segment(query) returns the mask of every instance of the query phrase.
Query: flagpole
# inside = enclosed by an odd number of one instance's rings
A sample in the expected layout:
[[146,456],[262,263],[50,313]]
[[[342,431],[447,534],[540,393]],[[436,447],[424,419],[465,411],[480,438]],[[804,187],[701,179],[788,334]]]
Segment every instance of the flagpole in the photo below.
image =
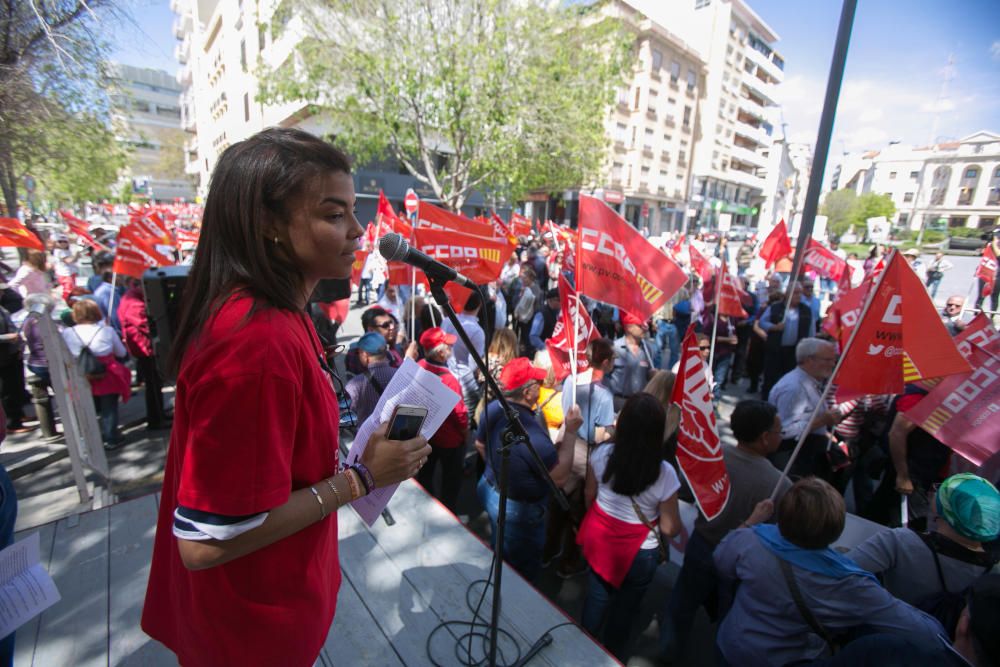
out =
[[108,314],[107,312],[106,323],[111,324],[113,310],[116,293],[116,287],[117,273],[113,271],[113,275],[111,283],[111,294],[109,299]]
[[719,317],[719,304],[721,297],[722,271],[721,267],[716,272],[716,279],[715,314],[712,330],[709,363],[709,372],[714,385],[714,363],[715,347]]
[[[839,357],[836,364],[806,425],[799,437],[798,441],[781,475],[772,492],[770,499],[774,501],[783,482],[787,477],[789,472],[795,461],[806,438],[812,430],[808,429],[819,413],[820,408],[825,405],[827,395],[837,375],[853,344],[855,338],[881,284],[888,272],[888,266],[892,259],[890,254],[890,262],[886,262],[886,269],[882,271],[866,296],[866,301],[853,329],[847,343]],[[893,249],[893,256],[897,251]]]
[[571,365],[571,376],[570,405],[576,405],[576,398],[578,371],[578,348],[577,333],[579,329],[579,312],[582,305],[578,292],[574,297],[576,301],[576,308],[574,311],[572,321],[573,329],[573,333],[571,337],[571,349],[570,353]]

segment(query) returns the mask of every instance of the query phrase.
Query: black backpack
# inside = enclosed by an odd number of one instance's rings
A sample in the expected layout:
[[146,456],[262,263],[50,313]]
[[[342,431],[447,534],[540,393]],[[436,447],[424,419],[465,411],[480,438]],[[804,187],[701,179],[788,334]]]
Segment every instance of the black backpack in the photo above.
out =
[[82,373],[91,382],[102,380],[106,373],[106,365],[90,350],[89,346],[100,332],[100,327],[88,343],[84,343],[82,338],[74,327],[73,329],[74,333],[82,343],[82,347],[79,355],[77,359],[77,363]]

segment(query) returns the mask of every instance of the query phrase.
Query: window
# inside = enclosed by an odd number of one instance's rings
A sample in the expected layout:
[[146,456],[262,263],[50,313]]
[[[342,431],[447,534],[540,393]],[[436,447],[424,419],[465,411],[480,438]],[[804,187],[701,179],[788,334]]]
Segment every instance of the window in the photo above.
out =
[[632,126],[631,139],[630,145],[633,147],[637,146],[636,145],[637,131],[637,126]]
[[266,29],[265,25],[261,24],[258,31],[258,45],[259,51],[263,51],[265,49],[266,41]]
[[611,178],[613,182],[617,183],[621,181],[623,165],[622,163],[614,163],[612,167]]
[[243,72],[247,72],[248,69],[247,66],[246,44],[245,39],[240,41],[240,57],[241,67]]
[[683,116],[683,125],[686,126],[690,125],[692,109],[690,106],[685,106]]
[[700,9],[708,6],[711,4],[711,0],[695,0],[695,10]]
[[662,68],[662,54],[659,50],[653,49],[652,52],[652,71],[657,72]]
[[978,169],[974,167],[967,169],[967,170],[964,176],[965,179],[974,179],[978,177]]
[[615,128],[613,137],[615,142],[625,143],[627,138],[627,126],[622,123],[618,123]]
[[244,108],[245,122],[249,122],[250,118],[249,94],[245,93],[243,97],[244,104]]
[[919,171],[911,171],[910,174],[910,178],[913,179],[918,179],[919,177]]
[[980,173],[980,167],[973,166],[966,169],[961,182],[958,201],[958,205],[971,205],[974,200]]
[[179,107],[158,106],[156,110],[157,115],[172,118],[180,119],[181,115],[181,111]]
[[133,100],[132,105],[132,109],[135,111],[148,113],[152,110],[148,101],[140,100]]
[[889,173],[889,179],[891,180],[895,180],[897,176],[897,172],[893,171]]
[[913,201],[914,197],[914,193],[910,192],[906,192],[903,199],[904,203],[910,203]]
[[628,88],[620,88],[618,96],[618,103],[623,106],[627,106],[628,102],[628,95],[629,91]]
[[676,84],[679,79],[681,66],[679,62],[675,61],[672,61],[671,66],[671,70],[670,77],[671,83]]
[[697,83],[697,73],[693,69],[689,68],[687,72],[687,89],[689,92],[693,91]]
[[678,162],[682,164],[686,161],[686,151],[682,150],[678,150]]
[[636,87],[634,93],[633,110],[638,110],[639,108],[640,96],[641,92],[641,88]]

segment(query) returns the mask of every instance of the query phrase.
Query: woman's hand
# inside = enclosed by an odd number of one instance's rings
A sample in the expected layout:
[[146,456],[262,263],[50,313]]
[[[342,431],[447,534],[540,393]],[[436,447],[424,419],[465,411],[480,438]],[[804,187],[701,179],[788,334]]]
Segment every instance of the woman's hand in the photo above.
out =
[[764,499],[757,503],[752,513],[745,523],[748,527],[762,523],[770,519],[774,511],[774,504],[772,500],[768,499]]
[[377,488],[388,486],[402,481],[415,475],[426,461],[431,451],[426,439],[421,436],[407,441],[394,441],[386,438],[387,424],[382,424],[372,434],[362,456],[362,461],[372,474]]

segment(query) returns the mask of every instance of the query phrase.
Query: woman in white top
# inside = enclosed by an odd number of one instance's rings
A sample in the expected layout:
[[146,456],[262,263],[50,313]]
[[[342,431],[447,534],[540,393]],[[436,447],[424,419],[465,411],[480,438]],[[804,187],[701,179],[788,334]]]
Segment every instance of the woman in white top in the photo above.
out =
[[664,407],[656,397],[640,392],[627,399],[616,422],[614,442],[599,447],[591,454],[584,495],[589,509],[577,536],[591,569],[582,617],[582,625],[621,661],[626,660],[625,649],[640,603],[661,559],[659,533],[672,538],[681,530],[677,493],[680,486],[675,470],[663,458]]
[[105,449],[112,450],[122,445],[122,438],[118,428],[118,409],[119,397],[125,402],[129,401],[131,388],[131,373],[118,359],[127,357],[127,351],[114,329],[103,322],[101,312],[96,302],[88,299],[77,299],[72,309],[75,326],[65,329],[62,334],[72,356],[78,359],[85,346],[106,368],[102,375],[88,377],[99,418]]
[[51,288],[49,277],[46,271],[46,256],[43,251],[33,250],[28,250],[26,259],[18,269],[14,276],[8,284],[9,287],[17,290],[24,299],[31,294],[50,294]]

